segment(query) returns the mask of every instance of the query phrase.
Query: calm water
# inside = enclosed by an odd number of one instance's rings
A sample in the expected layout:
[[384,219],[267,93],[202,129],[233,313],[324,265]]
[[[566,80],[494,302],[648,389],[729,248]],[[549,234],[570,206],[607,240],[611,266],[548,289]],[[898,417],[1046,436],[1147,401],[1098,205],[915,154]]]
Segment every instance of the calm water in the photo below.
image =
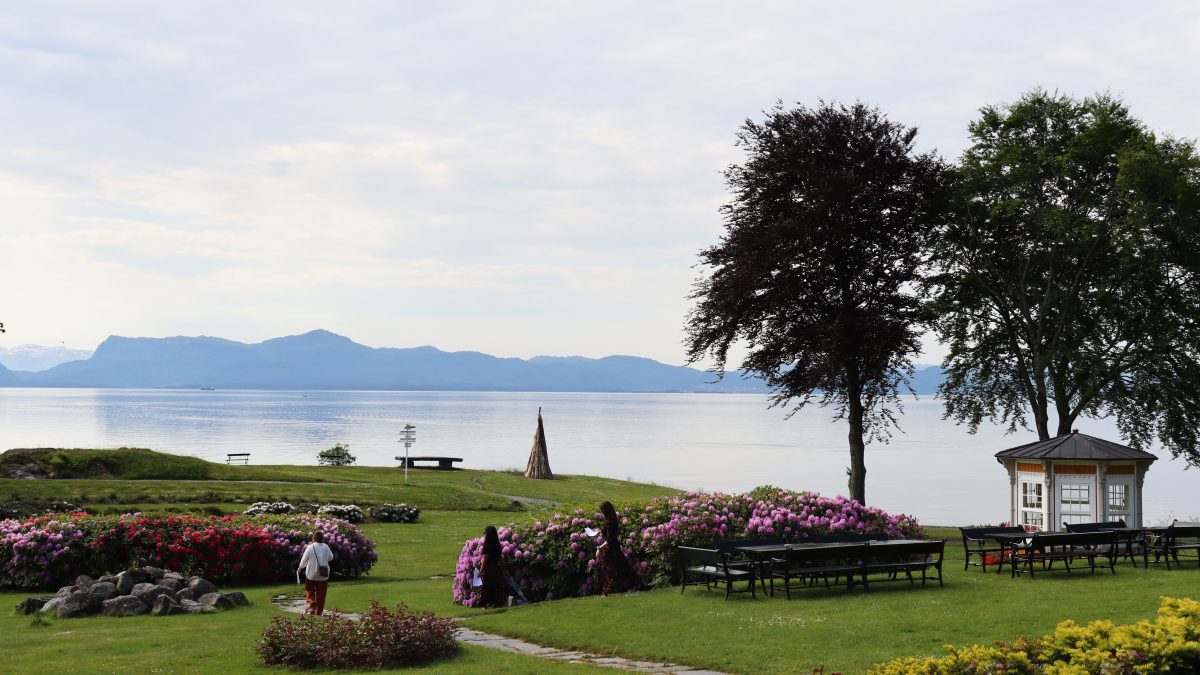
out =
[[[626,478],[686,488],[739,492],[763,484],[844,494],[848,459],[845,424],[831,422],[829,412],[813,408],[785,421],[783,410],[768,410],[763,395],[422,392],[319,392],[45,389],[0,389],[0,447],[100,447],[135,446],[223,461],[227,452],[252,452],[252,463],[316,464],[317,453],[337,442],[349,443],[360,464],[395,467],[394,457],[404,451],[395,439],[405,423],[417,425],[418,439],[413,455],[459,455],[467,468],[523,468],[530,450],[538,406],[543,407],[552,470],[557,472]],[[941,420],[941,404],[929,397],[905,404],[904,429],[889,445],[867,446],[867,501],[891,512],[911,513],[930,524],[999,522],[1008,518],[1007,477],[993,453],[1034,439],[1029,433],[1009,436],[992,426],[971,437],[963,428]],[[1155,448],[1159,458],[1146,477],[1146,522],[1200,517],[1200,474]],[[1118,439],[1111,421],[1089,421],[1078,425],[1084,433]]]

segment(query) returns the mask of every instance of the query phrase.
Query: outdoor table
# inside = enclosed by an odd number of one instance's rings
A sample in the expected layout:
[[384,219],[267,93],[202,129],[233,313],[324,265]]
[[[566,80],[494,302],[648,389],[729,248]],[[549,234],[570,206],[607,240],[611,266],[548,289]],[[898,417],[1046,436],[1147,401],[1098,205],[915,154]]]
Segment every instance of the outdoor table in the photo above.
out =
[[769,568],[772,560],[790,549],[830,549],[849,546],[861,546],[866,543],[869,547],[884,547],[891,545],[936,541],[942,540],[892,540],[873,540],[865,542],[801,542],[782,544],[739,546],[734,548],[746,555],[757,569],[764,593],[766,592],[766,572]]
[[1013,554],[1022,546],[1032,538],[1033,533],[1012,534],[1002,533],[994,533],[986,536],[995,540],[1001,546],[1000,561],[998,565],[997,574],[1001,572],[1004,565],[1007,561],[1010,565]]

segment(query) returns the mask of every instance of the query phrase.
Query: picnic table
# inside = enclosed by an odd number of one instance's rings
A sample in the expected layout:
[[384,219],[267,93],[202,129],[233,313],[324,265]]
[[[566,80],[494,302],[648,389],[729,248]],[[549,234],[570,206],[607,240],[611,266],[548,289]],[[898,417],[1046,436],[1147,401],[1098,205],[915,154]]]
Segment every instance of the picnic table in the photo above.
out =
[[789,600],[792,578],[807,580],[811,586],[820,576],[829,588],[829,577],[833,576],[836,584],[843,575],[847,580],[847,590],[852,589],[859,577],[864,588],[869,588],[868,573],[888,572],[893,576],[903,571],[910,582],[914,582],[912,573],[919,570],[922,574],[922,584],[926,579],[925,569],[933,567],[939,572],[936,578],[941,584],[941,566],[945,540],[914,540],[864,539],[855,541],[799,542],[776,544],[736,546],[736,550],[745,554],[756,568],[759,578],[768,577],[771,581],[771,595],[774,596],[774,579],[782,579]]
[[462,462],[464,458],[456,457],[432,456],[416,456],[408,457],[398,456],[394,458],[401,463],[401,469],[407,464],[407,468],[415,468],[415,462],[437,462],[437,469],[446,470],[454,469],[453,464],[457,462]]

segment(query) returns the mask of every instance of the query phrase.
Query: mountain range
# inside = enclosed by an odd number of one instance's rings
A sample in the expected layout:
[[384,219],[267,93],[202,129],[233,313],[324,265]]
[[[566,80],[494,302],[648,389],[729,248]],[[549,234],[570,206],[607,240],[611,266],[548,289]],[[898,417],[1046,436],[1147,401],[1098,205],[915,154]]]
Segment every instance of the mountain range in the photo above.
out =
[[9,348],[0,347],[0,364],[11,370],[20,371],[42,371],[62,363],[89,358],[94,352],[87,350],[73,349],[61,346],[44,346],[27,344]]
[[[763,381],[731,373],[717,383],[709,372],[632,356],[501,358],[478,352],[446,352],[430,346],[410,348],[372,348],[325,330],[249,344],[213,337],[132,338],[110,336],[86,359],[71,361],[37,372],[14,371],[0,365],[0,386],[59,387],[277,389],[313,389],[613,392],[665,392],[760,393],[768,390]],[[919,368],[913,381],[918,393],[932,393],[941,379],[940,368]]]

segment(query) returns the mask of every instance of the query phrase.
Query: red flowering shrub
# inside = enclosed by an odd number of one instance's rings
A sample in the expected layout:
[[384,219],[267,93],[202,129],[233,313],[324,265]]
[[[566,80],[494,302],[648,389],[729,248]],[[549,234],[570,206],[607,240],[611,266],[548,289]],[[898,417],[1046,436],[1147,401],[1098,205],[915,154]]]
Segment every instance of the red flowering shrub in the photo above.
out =
[[259,583],[291,580],[304,547],[314,529],[321,529],[334,554],[330,569],[335,576],[350,577],[366,574],[377,559],[374,544],[356,527],[341,520],[304,515],[263,517],[144,516],[140,514],[96,516],[80,513],[0,522],[0,587],[37,588],[69,584],[78,574],[98,576],[146,563],[192,575],[200,575],[216,583]]
[[455,655],[459,651],[454,636],[455,625],[453,620],[439,618],[431,613],[411,613],[401,604],[392,612],[372,601],[369,609],[357,623],[333,613],[323,616],[303,616],[292,619],[276,617],[265,630],[255,647],[265,663],[300,668],[378,668],[413,665]]

